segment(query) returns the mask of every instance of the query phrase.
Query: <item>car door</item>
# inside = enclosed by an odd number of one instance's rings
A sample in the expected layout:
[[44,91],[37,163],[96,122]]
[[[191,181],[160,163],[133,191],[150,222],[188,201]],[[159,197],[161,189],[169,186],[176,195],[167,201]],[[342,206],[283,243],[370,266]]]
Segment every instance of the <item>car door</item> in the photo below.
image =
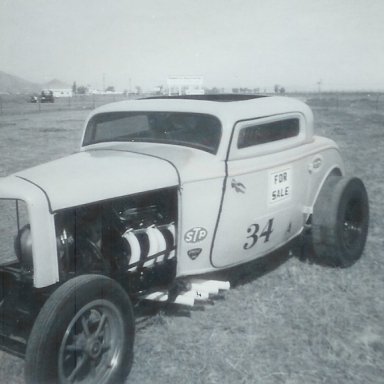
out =
[[223,199],[211,256],[211,264],[218,268],[227,267],[260,257],[284,244],[299,233],[303,226],[303,203],[306,199],[308,179],[308,167],[305,154],[305,118],[299,112],[238,122],[234,128],[226,164],[227,169]]

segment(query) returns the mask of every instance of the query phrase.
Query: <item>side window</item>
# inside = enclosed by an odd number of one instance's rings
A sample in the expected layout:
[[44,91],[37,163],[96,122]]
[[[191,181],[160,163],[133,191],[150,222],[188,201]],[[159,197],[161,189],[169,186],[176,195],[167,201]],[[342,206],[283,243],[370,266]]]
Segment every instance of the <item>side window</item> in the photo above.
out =
[[240,130],[238,138],[237,147],[239,149],[285,139],[294,137],[299,135],[300,129],[300,122],[298,118],[287,119],[250,126],[245,127]]

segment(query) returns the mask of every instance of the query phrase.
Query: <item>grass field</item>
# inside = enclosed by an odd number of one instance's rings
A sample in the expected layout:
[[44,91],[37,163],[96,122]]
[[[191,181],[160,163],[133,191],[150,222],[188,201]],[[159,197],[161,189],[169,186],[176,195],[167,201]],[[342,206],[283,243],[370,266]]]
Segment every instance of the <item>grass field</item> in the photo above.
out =
[[[275,268],[261,271],[259,263],[253,263],[235,276],[233,289],[226,293],[224,300],[217,300],[215,304],[191,310],[173,308],[153,309],[152,316],[138,317],[134,364],[127,383],[134,384],[154,383],[161,384],[177,383],[210,384],[355,384],[384,383],[384,244],[383,236],[384,194],[384,161],[382,153],[384,137],[384,107],[379,97],[343,94],[344,95],[303,96],[314,109],[317,134],[332,138],[339,144],[349,174],[364,178],[369,194],[371,219],[368,241],[362,259],[349,269],[332,269],[301,261],[293,256],[280,264],[279,254],[275,255]],[[74,152],[79,146],[82,124],[90,106],[80,108],[33,110],[21,103],[0,113],[0,176]],[[0,383],[23,383],[23,361],[0,352]]]

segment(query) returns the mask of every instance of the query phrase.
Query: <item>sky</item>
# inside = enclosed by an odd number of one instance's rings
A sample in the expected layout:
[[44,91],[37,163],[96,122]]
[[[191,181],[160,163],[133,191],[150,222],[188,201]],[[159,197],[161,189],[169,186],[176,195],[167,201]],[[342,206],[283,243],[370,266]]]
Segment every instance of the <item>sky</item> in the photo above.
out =
[[322,90],[359,90],[384,89],[384,0],[81,0],[0,0],[0,70],[34,82],[42,83],[57,78],[69,84],[86,85],[99,89],[110,85],[121,90],[139,86],[144,90],[150,90],[159,85],[165,85],[169,76],[203,76],[204,86],[231,89],[235,87],[270,89],[277,83],[289,90],[317,90],[320,86]]

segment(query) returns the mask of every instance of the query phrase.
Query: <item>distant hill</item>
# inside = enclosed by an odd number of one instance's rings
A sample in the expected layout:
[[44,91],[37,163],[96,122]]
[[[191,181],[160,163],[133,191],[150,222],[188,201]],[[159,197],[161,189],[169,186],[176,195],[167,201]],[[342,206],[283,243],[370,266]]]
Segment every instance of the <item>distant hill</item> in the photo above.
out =
[[0,71],[0,94],[28,94],[32,93],[39,92],[43,89],[54,89],[71,88],[71,86],[57,79],[54,79],[48,82],[43,84],[39,84],[31,82],[22,78]]
[[72,88],[71,85],[65,83],[60,80],[56,79],[54,79],[42,85],[43,88],[52,89],[68,89]]
[[13,75],[0,71],[0,93],[7,93],[16,94],[20,93],[24,94],[26,93],[37,92],[41,89],[41,85],[34,83]]

